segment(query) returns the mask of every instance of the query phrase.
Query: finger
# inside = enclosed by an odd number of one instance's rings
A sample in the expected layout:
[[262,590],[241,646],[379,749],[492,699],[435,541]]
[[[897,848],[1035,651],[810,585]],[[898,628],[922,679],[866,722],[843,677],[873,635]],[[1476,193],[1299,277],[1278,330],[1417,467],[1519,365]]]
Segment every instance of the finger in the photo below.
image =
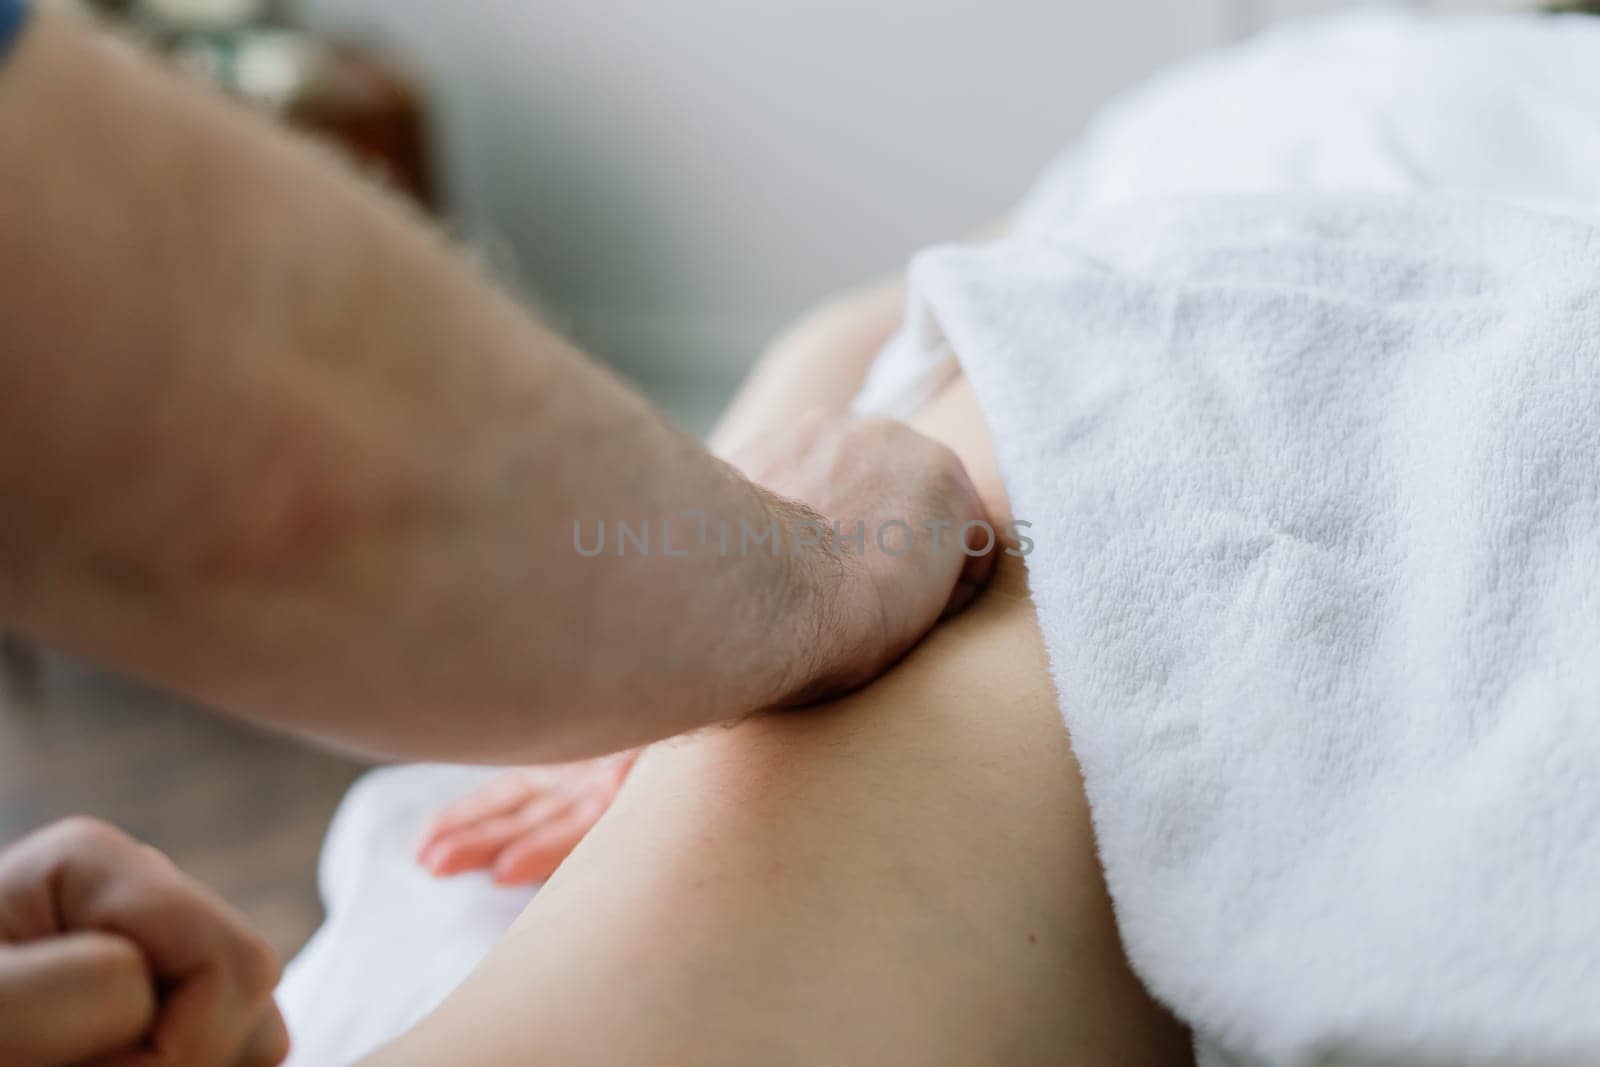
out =
[[588,791],[588,795],[599,797],[605,806],[609,806],[619,793],[627,778],[631,765],[613,768],[604,780],[598,782]]
[[255,1021],[262,1017],[262,1004],[269,1001],[280,972],[277,958],[230,905],[173,869],[166,880],[153,873],[141,883],[139,897],[112,910],[118,925],[135,932],[164,988],[158,1015],[145,1049],[126,1060],[141,1067],[228,1063],[242,1046]]
[[101,1059],[100,1067],[177,1067],[190,1064],[221,1065],[244,1038],[242,1032],[231,1038],[221,1032],[226,1021],[224,984],[218,977],[207,976],[188,980],[164,991],[155,1025],[141,1046]]
[[593,827],[608,806],[604,803],[596,801],[577,806],[558,819],[547,821],[538,831],[525,835],[504,850],[495,860],[491,873],[495,883],[507,886],[545,882],[565,860]]
[[187,1067],[191,1065],[230,1065],[248,1039],[254,1018],[259,1014],[244,1007],[228,979],[218,972],[191,976],[164,992],[155,1028],[142,1049],[108,1059],[108,1067]]
[[996,557],[1001,549],[1000,534],[990,517],[980,495],[969,474],[963,468],[963,480],[970,517],[962,526],[967,557],[962,579],[981,586],[990,574]]
[[945,608],[940,616],[941,620],[950,618],[963,612],[977,597],[982,590],[982,586],[962,579],[957,583]]
[[524,768],[500,776],[462,797],[448,806],[427,825],[418,854],[441,837],[454,831],[496,816],[509,814],[548,790],[550,785]]
[[542,826],[533,826],[495,858],[491,871],[493,879],[500,885],[531,884],[547,880],[612,804],[642,750],[636,749],[594,761],[594,770],[572,807],[574,817],[571,821],[545,819]]
[[276,1067],[287,1059],[291,1044],[288,1030],[280,1011],[275,1003],[269,1003],[267,1014],[252,1032],[236,1062],[236,1067]]
[[253,980],[275,980],[277,962],[238,910],[198,882],[187,877],[165,856],[94,820],[68,820],[49,829],[43,839],[59,923],[66,930],[96,929],[118,934],[138,945],[158,981],[174,982],[199,969],[247,973]]
[[10,1065],[77,1063],[136,1045],[154,1023],[157,1000],[149,970],[137,946],[125,939],[101,933],[76,933],[0,949],[0,1062]]
[[979,525],[969,525],[966,538],[967,555],[960,581],[980,587],[986,583],[992,572],[998,554],[1001,550],[1000,533],[986,520],[981,520]]
[[527,833],[535,831],[547,821],[558,817],[571,806],[573,798],[564,795],[541,798],[519,812],[494,818],[478,825],[465,828],[440,840],[420,857],[420,862],[430,873],[443,877],[488,867],[502,850]]
[[963,499],[957,513],[969,516],[962,520],[959,539],[964,558],[963,565],[942,616],[946,618],[963,610],[977,597],[992,576],[996,558],[1001,549],[998,530],[987,518],[979,494],[963,471],[962,482]]
[[631,772],[643,749],[637,748],[617,753],[610,757],[606,757],[610,772],[614,780],[613,794],[618,790]]

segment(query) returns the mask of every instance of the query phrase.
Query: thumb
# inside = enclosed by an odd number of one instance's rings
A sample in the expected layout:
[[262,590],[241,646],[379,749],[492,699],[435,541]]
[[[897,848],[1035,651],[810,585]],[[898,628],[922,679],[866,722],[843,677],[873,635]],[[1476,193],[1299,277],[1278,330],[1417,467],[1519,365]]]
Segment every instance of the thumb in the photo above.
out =
[[22,1067],[78,1062],[134,1046],[154,1023],[157,1004],[154,987],[142,954],[132,942],[110,935],[86,932],[59,936],[33,942],[0,946],[0,1063]]
[[290,1037],[281,1013],[275,1003],[269,1005],[267,1012],[247,1040],[243,1051],[237,1061],[237,1067],[276,1067],[287,1058],[290,1048]]

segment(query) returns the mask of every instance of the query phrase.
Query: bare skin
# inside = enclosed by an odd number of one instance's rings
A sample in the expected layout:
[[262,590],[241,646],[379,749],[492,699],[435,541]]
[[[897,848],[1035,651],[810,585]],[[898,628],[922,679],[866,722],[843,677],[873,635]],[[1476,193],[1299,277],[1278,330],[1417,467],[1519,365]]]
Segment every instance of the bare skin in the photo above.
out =
[[[613,806],[550,881],[494,953],[436,1013],[370,1062],[384,1065],[602,1062],[612,1064],[1008,1063],[1183,1064],[1192,1059],[1185,1031],[1147,994],[1125,960],[1097,861],[1086,798],[1053,692],[1021,562],[1006,556],[990,588],[967,613],[943,625],[889,675],[853,696],[803,714],[766,715],[654,747],[641,758]],[[981,417],[968,388],[960,382],[920,415],[916,425],[962,455],[992,516],[1010,518]]]

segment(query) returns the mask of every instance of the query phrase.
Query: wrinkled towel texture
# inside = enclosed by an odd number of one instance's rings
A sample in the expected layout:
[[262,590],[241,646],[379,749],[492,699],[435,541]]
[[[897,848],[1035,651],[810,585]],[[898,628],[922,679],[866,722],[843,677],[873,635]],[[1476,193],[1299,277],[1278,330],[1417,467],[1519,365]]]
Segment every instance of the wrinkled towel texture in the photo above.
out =
[[1152,990],[1192,1024],[1211,1063],[1600,1063],[1600,542],[1600,228],[1578,216],[1464,197],[1283,197],[1152,202],[984,248],[933,250],[914,263],[908,337],[932,352],[957,352],[991,428],[1016,515],[1033,523],[1029,575],[1066,723],[1083,769],[1105,870],[1129,957]]
[[[1199,1027],[1201,1052],[1212,1064],[1594,1062],[1598,905],[1585,910],[1581,888],[1594,880],[1595,810],[1583,780],[1594,766],[1594,470],[1594,234],[1581,221],[1475,200],[1177,203],[1184,194],[1450,191],[1600,205],[1600,18],[1435,18],[1380,11],[1298,24],[1178,67],[1109,105],[1024,202],[1007,251],[941,251],[918,262],[910,322],[876,367],[862,406],[906,410],[949,373],[957,348],[993,425],[1019,513],[1039,524],[1030,572],[1129,950],[1151,987]],[[377,771],[352,793],[330,833],[321,868],[329,922],[287,973],[282,993],[302,1064],[342,1063],[402,1030],[447,992],[527,899],[470,879],[431,884],[410,863],[421,820],[473,779],[442,767]]]

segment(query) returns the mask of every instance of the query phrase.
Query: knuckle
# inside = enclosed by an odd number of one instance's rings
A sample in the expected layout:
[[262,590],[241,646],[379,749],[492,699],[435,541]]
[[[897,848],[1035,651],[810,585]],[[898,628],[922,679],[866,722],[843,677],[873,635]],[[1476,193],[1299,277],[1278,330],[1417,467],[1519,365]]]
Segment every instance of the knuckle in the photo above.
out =
[[60,846],[70,851],[83,850],[99,851],[125,848],[131,840],[119,830],[103,820],[85,815],[76,815],[60,820],[50,828],[49,835]]
[[291,1049],[291,1037],[274,1007],[266,1032],[254,1042],[247,1062],[253,1067],[276,1067],[287,1059]]
[[143,956],[135,944],[120,937],[104,936],[103,942],[97,965],[102,974],[112,977],[124,977],[130,975],[143,975],[146,970],[146,964]]
[[240,939],[237,951],[236,964],[241,987],[248,997],[255,998],[270,994],[275,988],[281,975],[281,964],[277,955],[265,941],[253,934],[247,934]]
[[84,932],[72,936],[71,942],[83,983],[108,996],[134,982],[141,981],[147,977],[148,971],[143,955],[134,943],[118,936],[96,932]]
[[112,995],[106,998],[124,1010],[138,1010],[146,1005],[145,997],[151,980],[149,967],[141,952],[132,943],[119,939],[112,939],[101,954],[96,964],[96,975],[100,988],[112,991]]
[[167,883],[180,883],[187,880],[182,871],[170,857],[155,847],[141,842],[129,842],[135,847],[138,861],[146,868],[150,877],[157,878]]
[[121,938],[99,935],[93,954],[86,962],[82,979],[85,987],[93,990],[99,1024],[115,1031],[134,1031],[147,1021],[155,1006],[155,993],[149,968],[142,954],[134,944]]

